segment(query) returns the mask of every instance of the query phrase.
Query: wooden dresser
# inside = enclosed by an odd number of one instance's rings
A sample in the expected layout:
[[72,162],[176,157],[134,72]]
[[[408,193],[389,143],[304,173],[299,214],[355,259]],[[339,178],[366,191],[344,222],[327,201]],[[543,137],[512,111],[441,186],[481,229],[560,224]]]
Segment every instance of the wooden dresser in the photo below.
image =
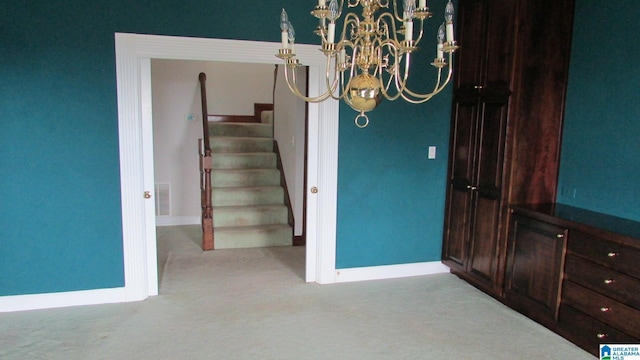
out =
[[640,223],[607,215],[559,204],[512,205],[506,264],[504,302],[508,305],[546,326],[588,351],[596,355],[600,344],[640,344]]

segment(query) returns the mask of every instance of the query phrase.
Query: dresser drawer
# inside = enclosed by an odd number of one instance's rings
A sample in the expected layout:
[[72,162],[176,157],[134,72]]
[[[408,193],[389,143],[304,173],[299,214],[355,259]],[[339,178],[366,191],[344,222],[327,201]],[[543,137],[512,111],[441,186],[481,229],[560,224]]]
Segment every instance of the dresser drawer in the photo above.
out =
[[640,280],[620,273],[573,255],[568,255],[566,259],[565,268],[565,280],[569,280],[606,296],[612,298],[637,309],[640,309]]
[[614,269],[634,277],[640,278],[640,266],[638,266],[638,259],[640,259],[640,250],[635,248],[604,240],[579,231],[570,231],[568,242],[568,248],[569,252],[580,256],[597,263]]
[[599,344],[608,343],[626,343],[631,344],[640,342],[639,340],[622,332],[587,315],[569,306],[561,305],[559,313],[558,325],[561,333],[582,348],[594,354],[598,355]]
[[610,298],[606,297],[584,287],[577,285],[570,281],[564,281],[562,296],[562,303],[573,307],[587,314],[600,321],[634,337],[640,338],[640,311],[632,308]]

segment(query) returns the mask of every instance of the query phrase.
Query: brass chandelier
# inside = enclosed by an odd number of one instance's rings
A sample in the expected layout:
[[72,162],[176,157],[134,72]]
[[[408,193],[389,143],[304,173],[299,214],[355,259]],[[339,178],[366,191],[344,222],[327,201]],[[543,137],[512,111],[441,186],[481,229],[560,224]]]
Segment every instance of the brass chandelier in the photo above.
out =
[[[446,4],[444,20],[437,33],[436,57],[431,64],[437,69],[437,79],[433,92],[422,94],[412,91],[407,87],[412,53],[418,50],[418,46],[423,37],[424,21],[432,16],[426,0],[419,0],[417,7],[415,0],[403,0],[402,12],[398,11],[397,0],[367,0],[347,0],[348,9],[362,5],[362,14],[360,18],[355,12],[347,12],[344,17],[341,35],[336,39],[337,20],[343,15],[344,0],[331,0],[327,6],[327,0],[318,0],[318,5],[311,11],[312,15],[319,19],[319,25],[315,33],[320,36],[322,43],[321,50],[327,58],[326,79],[327,91],[316,97],[306,97],[298,89],[295,68],[301,65],[295,54],[295,32],[286,12],[282,10],[280,21],[282,47],[276,56],[284,60],[284,74],[289,89],[297,96],[309,102],[319,102],[332,98],[337,100],[342,99],[355,110],[359,112],[355,119],[356,126],[363,128],[369,124],[369,118],[365,113],[372,110],[385,98],[391,101],[400,98],[414,104],[426,102],[441,91],[451,79],[453,54],[458,47],[454,38],[453,24],[454,10],[451,0]],[[414,28],[414,22],[418,22],[417,32]],[[444,57],[448,54],[448,62]]]

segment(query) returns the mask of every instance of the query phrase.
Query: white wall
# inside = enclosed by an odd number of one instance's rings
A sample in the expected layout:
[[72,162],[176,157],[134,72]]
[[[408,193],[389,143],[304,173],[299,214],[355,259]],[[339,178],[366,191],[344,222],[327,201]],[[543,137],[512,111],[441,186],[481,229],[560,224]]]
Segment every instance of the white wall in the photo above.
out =
[[[157,217],[157,225],[199,224],[200,218],[200,201],[197,139],[202,138],[200,92],[198,78],[200,72],[207,73],[207,94],[208,110],[210,114],[231,115],[253,115],[253,103],[273,103],[274,65],[152,59],[152,87],[155,183],[172,183],[172,217]],[[281,153],[296,222],[295,235],[301,235],[303,230],[304,131],[305,103],[291,94],[285,85],[281,68],[278,75],[274,116],[275,127],[274,131]],[[302,71],[301,78],[306,79]],[[188,120],[190,114],[194,120]]]
[[[276,81],[274,108],[274,137],[278,142],[286,178],[295,219],[295,227],[294,232],[297,236],[303,233],[303,210],[304,182],[305,122],[306,111],[304,101],[292,95],[284,78],[284,66],[278,66],[278,75]],[[306,68],[298,68],[297,78],[301,93],[306,94]]]
[[[208,110],[210,114],[225,115],[254,115],[254,103],[273,103],[273,97],[274,65],[264,64],[245,64],[218,62],[207,62],[205,72],[207,76],[207,94]],[[200,98],[198,94],[198,103]]]
[[[165,225],[165,221],[175,224],[198,224],[200,213],[199,175],[197,139],[202,137],[200,92],[198,82],[198,74],[207,70],[207,63],[200,61],[187,61],[157,60],[153,59],[151,64],[152,82],[152,101],[153,123],[154,153],[154,174],[156,183],[171,183],[171,219],[161,217],[157,219],[159,225]],[[189,114],[195,115],[191,121],[184,118]]]

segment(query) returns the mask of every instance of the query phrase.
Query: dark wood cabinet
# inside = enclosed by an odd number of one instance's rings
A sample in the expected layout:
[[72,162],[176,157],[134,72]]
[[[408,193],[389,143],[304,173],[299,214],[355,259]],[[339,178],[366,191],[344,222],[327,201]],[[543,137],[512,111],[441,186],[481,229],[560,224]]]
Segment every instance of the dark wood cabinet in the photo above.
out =
[[555,331],[586,350],[597,356],[599,344],[640,343],[640,223],[559,204],[514,205],[508,245],[504,303]]
[[455,60],[455,83],[450,142],[448,180],[444,227],[443,262],[456,274],[483,290],[496,296],[502,296],[509,218],[508,203],[531,203],[555,201],[562,121],[568,70],[573,8],[573,0],[460,0],[458,8],[458,41],[460,48]]

